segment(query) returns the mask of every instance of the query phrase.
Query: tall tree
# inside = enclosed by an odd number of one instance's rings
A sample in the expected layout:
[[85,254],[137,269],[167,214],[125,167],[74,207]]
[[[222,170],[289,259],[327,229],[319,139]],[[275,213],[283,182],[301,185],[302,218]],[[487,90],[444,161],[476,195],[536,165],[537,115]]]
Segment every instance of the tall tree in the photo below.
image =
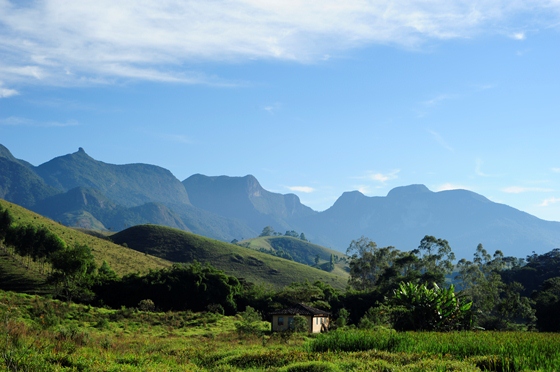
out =
[[55,284],[55,288],[58,289],[59,294],[68,301],[74,299],[87,300],[92,298],[93,294],[90,289],[93,282],[93,278],[96,268],[95,262],[90,248],[86,245],[76,245],[60,250],[50,256],[49,258],[53,271],[49,278],[51,283]]
[[454,267],[453,262],[455,260],[455,256],[447,240],[435,238],[436,237],[426,235],[421,241],[417,249],[412,252],[419,256],[420,269],[422,276],[421,280],[425,283],[435,282],[441,285],[445,282],[445,275],[452,273]]
[[358,290],[370,290],[375,288],[379,283],[384,274],[393,267],[396,261],[399,257],[400,251],[391,246],[379,248],[376,243],[367,238],[362,236],[359,240],[353,240],[347,250],[347,253],[350,257],[350,277],[349,284],[354,288]]
[[263,237],[273,236],[275,232],[273,228],[271,226],[268,226],[264,227],[260,235],[258,236]]

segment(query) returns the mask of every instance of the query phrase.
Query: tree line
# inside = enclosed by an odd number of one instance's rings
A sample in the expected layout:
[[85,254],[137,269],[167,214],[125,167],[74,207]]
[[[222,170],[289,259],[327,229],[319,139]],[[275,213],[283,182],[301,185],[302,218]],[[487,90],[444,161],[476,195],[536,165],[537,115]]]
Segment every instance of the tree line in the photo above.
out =
[[15,224],[9,211],[0,209],[0,243],[4,249],[21,257],[23,262],[39,262],[57,296],[63,299],[119,308],[123,306],[165,311],[171,310],[211,311],[226,314],[234,314],[249,308],[264,314],[295,303],[301,303],[331,311],[335,320],[334,325],[340,327],[361,327],[388,326],[398,330],[513,329],[537,329],[543,331],[560,331],[560,322],[556,314],[560,306],[560,248],[541,255],[532,253],[526,260],[505,256],[499,250],[490,255],[480,243],[476,248],[472,260],[461,259],[454,265],[455,256],[446,240],[428,236],[424,237],[417,248],[410,251],[402,251],[392,247],[379,247],[366,236],[352,241],[347,249],[350,276],[347,291],[338,291],[328,284],[320,282],[295,282],[284,288],[276,290],[241,280],[209,265],[196,262],[189,264],[176,264],[169,268],[151,271],[145,275],[131,274],[120,277],[105,262],[98,267],[88,246],[80,245],[69,246],[59,237],[44,227]]

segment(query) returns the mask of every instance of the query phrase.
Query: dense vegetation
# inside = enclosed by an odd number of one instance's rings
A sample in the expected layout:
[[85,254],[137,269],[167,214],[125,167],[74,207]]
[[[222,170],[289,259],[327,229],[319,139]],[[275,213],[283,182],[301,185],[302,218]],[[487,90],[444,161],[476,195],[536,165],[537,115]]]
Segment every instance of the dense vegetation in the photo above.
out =
[[3,365],[2,370],[17,371],[236,371],[356,371],[405,371],[409,372],[432,371],[556,371],[560,361],[560,334],[521,332],[397,332],[385,329],[336,331],[316,337],[304,334],[270,334],[267,323],[251,319],[251,312],[243,312],[235,316],[225,316],[210,312],[158,312],[126,308],[113,310],[49,300],[42,297],[0,291],[0,361]]
[[[344,291],[323,280],[305,280],[275,287],[262,285],[197,260],[215,255],[237,258],[246,266],[250,256],[268,264],[265,258],[286,262],[283,270],[298,264],[250,251],[240,258],[219,249],[243,248],[224,243],[223,247],[180,231],[154,226],[139,226],[121,234],[133,245],[142,240],[146,250],[193,255],[188,264],[179,263],[142,272],[116,272],[107,261],[98,262],[91,247],[76,241],[69,242],[47,223],[36,224],[16,214],[18,209],[6,204],[0,210],[0,249],[8,257],[38,274],[35,283],[43,282],[42,291],[65,302],[0,292],[0,355],[7,370],[200,370],[357,371],[384,370],[407,371],[438,370],[462,371],[489,370],[493,371],[554,370],[560,363],[560,339],[558,335],[526,331],[559,331],[560,325],[557,315],[560,303],[560,250],[530,256],[525,260],[505,256],[498,251],[491,255],[479,244],[471,260],[462,259],[454,266],[455,257],[447,241],[430,236],[424,237],[417,248],[407,252],[391,247],[379,247],[366,237],[352,241],[348,249],[349,287]],[[263,320],[270,311],[299,303],[330,310],[333,315],[332,332],[316,337],[297,335],[297,327],[285,334],[272,335]],[[181,247],[187,237],[191,251],[182,252],[170,250],[173,245]],[[497,330],[502,332],[464,332],[473,329]],[[215,251],[204,249],[209,243]]]

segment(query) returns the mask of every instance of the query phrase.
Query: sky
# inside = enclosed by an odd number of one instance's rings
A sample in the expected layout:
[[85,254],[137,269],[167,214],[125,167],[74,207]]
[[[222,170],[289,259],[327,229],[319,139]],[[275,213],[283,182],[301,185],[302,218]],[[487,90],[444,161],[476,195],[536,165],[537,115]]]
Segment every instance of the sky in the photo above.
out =
[[320,212],[330,207],[343,192],[357,190],[369,196],[384,196],[394,187],[422,183],[432,190],[467,189],[547,220],[560,220],[560,0],[384,0],[374,1],[362,0],[197,0],[0,0],[0,142],[16,157],[37,165],[82,148],[94,159],[114,164],[147,163],[167,168],[181,181],[194,174],[240,176],[253,174],[267,191],[297,194],[304,204]]

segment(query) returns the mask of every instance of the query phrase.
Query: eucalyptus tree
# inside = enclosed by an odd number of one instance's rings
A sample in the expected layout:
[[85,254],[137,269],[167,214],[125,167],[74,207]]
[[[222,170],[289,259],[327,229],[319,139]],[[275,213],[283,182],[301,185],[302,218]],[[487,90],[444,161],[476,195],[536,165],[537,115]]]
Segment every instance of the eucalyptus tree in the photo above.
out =
[[421,281],[425,283],[430,283],[434,282],[441,285],[445,282],[445,276],[453,272],[455,256],[447,240],[436,238],[433,236],[426,235],[421,241],[417,249],[413,250],[412,253],[418,256],[418,267],[422,275]]

